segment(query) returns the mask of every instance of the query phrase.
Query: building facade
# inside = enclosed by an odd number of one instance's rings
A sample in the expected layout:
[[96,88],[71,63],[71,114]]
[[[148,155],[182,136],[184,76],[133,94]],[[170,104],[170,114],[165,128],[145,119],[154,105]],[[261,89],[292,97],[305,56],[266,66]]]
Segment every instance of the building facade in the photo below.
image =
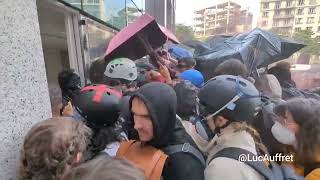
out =
[[262,29],[270,30],[284,36],[292,36],[296,32],[301,30],[305,30],[309,29],[315,33],[314,36],[320,36],[320,0],[261,0],[260,20],[258,23],[259,27],[264,28]]
[[232,35],[250,30],[251,30],[252,26],[253,15],[247,10],[242,10],[240,5],[231,1],[227,1],[227,2],[203,9],[199,10],[195,12],[194,24],[195,34],[197,38],[207,37],[211,36],[224,34],[225,35]]
[[155,18],[159,24],[165,27],[173,32],[175,32],[175,14],[176,4],[176,0],[146,0],[145,2],[146,12],[151,15],[155,17]]
[[93,61],[104,55],[108,43],[117,32],[142,14],[145,8],[145,0],[13,0],[1,0],[0,5],[0,28],[0,90],[0,139],[2,144],[0,148],[0,179],[10,180],[16,178],[20,151],[23,140],[26,134],[34,124],[51,117],[59,115],[59,111],[61,100],[61,94],[57,78],[60,71],[67,69],[73,69],[81,76],[82,86],[90,82],[89,69]]

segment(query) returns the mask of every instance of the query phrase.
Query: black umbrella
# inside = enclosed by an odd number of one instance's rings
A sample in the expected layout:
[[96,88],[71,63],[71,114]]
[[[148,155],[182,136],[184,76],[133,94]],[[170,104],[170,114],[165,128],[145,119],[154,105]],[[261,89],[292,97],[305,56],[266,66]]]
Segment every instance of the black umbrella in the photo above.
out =
[[197,61],[197,67],[204,75],[206,79],[210,78],[213,72],[217,65],[226,60],[232,58],[238,59],[242,61],[247,67],[250,74],[256,70],[257,68],[264,67],[270,64],[287,58],[305,46],[304,44],[296,42],[292,40],[279,37],[279,36],[269,32],[257,28],[249,32],[230,37],[226,36],[215,37],[202,44],[198,42],[193,44],[195,47],[195,54],[194,56]]

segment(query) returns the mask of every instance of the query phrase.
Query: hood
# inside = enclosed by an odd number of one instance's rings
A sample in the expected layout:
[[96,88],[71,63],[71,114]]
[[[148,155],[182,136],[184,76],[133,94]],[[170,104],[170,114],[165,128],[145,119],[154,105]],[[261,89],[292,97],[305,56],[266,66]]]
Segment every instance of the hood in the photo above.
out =
[[147,143],[157,148],[160,148],[166,146],[170,143],[169,140],[173,134],[176,124],[176,109],[177,99],[175,91],[169,85],[161,83],[156,82],[152,82],[145,85],[140,88],[137,92],[133,94],[130,100],[130,108],[131,110],[132,102],[133,98],[136,97],[140,98],[146,105],[150,115],[152,121],[153,127],[154,136],[152,140]]
[[266,75],[261,75],[259,79],[256,80],[255,85],[259,91],[266,95],[272,99],[277,100],[282,98],[282,91],[281,86],[278,80],[274,75],[270,74],[264,74]]

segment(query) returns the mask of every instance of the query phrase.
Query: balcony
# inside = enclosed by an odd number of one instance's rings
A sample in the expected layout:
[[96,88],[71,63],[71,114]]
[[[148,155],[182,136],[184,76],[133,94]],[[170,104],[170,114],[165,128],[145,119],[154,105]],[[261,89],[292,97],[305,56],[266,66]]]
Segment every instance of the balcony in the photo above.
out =
[[275,24],[273,27],[283,28],[292,27],[293,25],[293,23],[288,23],[290,24],[279,24],[275,26]]
[[280,15],[276,15],[272,18],[275,19],[283,19],[290,18],[294,18],[294,15],[292,14],[286,15],[288,14],[282,14]]

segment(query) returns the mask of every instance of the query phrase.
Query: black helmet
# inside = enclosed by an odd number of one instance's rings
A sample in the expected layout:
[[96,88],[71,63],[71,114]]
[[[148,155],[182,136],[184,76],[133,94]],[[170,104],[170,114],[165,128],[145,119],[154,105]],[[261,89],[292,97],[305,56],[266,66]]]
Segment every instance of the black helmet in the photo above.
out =
[[[221,115],[230,120],[231,121],[236,121],[240,122],[249,121],[253,121],[256,114],[261,104],[261,100],[259,92],[252,83],[245,79],[239,76],[227,75],[221,75],[211,79],[200,89],[198,96],[200,104],[204,106],[207,113],[218,113],[215,115]],[[233,100],[235,102],[229,102]],[[224,107],[224,109],[220,109]]]
[[78,112],[86,121],[89,127],[94,128],[105,126],[110,126],[114,124],[117,119],[119,115],[120,109],[119,103],[122,96],[122,94],[115,89],[106,85],[98,84],[96,85],[90,85],[85,87],[81,89],[79,94],[75,96],[72,102],[75,108]]

